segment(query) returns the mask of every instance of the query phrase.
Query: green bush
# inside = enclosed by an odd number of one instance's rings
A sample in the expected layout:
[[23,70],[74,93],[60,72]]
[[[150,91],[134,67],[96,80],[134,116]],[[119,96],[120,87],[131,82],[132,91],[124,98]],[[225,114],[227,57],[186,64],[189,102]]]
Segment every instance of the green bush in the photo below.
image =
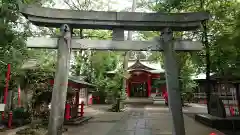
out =
[[193,93],[191,92],[186,92],[181,94],[182,98],[182,100],[188,102],[189,103],[193,101],[194,97]]
[[13,110],[13,119],[29,119],[30,117],[30,113],[26,111],[25,110],[23,107],[20,107]]

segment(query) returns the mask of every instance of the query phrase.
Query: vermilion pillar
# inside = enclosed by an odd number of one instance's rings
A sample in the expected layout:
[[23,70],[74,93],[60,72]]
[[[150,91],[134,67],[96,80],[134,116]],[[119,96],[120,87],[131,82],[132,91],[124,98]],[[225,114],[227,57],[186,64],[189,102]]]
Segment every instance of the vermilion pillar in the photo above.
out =
[[67,102],[65,106],[65,119],[68,120],[71,118],[71,113],[70,115],[71,111],[70,108],[71,110],[71,105]]
[[4,104],[8,103],[7,102],[8,90],[9,85],[10,75],[11,66],[9,63],[7,66],[8,68],[6,78],[6,84],[4,94]]
[[[77,114],[79,111],[79,104],[80,106],[79,97],[79,93],[80,89],[78,89],[75,96],[76,100],[76,102],[75,103],[77,104],[75,104],[77,109]],[[78,114],[77,115],[78,117]]]
[[129,82],[130,81],[126,80],[126,92],[128,97],[130,97],[130,89]]
[[152,96],[151,95],[151,76],[149,74],[147,82],[148,90],[147,88],[148,92],[148,97]]

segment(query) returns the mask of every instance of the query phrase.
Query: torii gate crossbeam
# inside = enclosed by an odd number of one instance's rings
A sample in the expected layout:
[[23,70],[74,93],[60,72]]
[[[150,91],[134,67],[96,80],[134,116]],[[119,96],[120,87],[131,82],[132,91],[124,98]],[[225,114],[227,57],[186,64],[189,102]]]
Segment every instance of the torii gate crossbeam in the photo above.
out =
[[[89,50],[87,49],[96,50],[104,50],[125,51],[129,50],[133,51],[163,51],[163,42],[161,42],[160,38],[159,40],[147,41],[132,41],[128,40],[124,41],[100,40],[91,40],[85,39],[73,38],[72,37],[71,44],[72,49],[76,49]],[[52,38],[36,37],[34,38],[28,38],[26,43],[28,48],[40,48],[57,49],[58,47],[58,38]],[[174,50],[177,51],[198,51],[202,49],[203,48],[202,43],[197,41],[183,40],[174,40]]]

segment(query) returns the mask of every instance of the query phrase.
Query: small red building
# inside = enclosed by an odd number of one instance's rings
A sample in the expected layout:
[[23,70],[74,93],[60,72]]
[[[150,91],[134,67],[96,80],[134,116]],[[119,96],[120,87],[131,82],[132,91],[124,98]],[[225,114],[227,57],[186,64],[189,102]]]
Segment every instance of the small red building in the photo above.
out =
[[[94,88],[95,90],[95,86],[94,85],[77,78],[78,77],[69,77],[68,82],[68,90],[67,99],[67,103],[71,105],[71,117],[73,118],[78,116],[80,111],[80,106],[81,102],[84,102],[85,105],[91,105],[93,100],[91,92],[92,92]],[[53,86],[54,83],[54,80],[52,79],[51,78],[50,82]]]
[[[126,81],[126,92],[128,97],[152,97],[156,95],[157,94],[161,94],[162,90],[165,90],[166,88],[164,71],[161,67],[161,65],[160,63],[156,63],[145,60],[137,60],[131,61],[131,59],[128,63],[128,70],[129,76],[127,80]],[[107,73],[109,74],[113,74],[117,71],[111,71]]]
[[[68,94],[70,95],[71,92],[75,97],[77,102],[80,103],[81,103],[83,100],[85,104],[88,104],[90,102],[91,105],[91,95],[89,95],[89,92],[94,91],[92,90],[96,87],[94,85],[77,78],[78,77],[71,77],[73,76],[69,77],[68,82]],[[50,84],[54,85],[54,81],[52,78],[50,81]]]

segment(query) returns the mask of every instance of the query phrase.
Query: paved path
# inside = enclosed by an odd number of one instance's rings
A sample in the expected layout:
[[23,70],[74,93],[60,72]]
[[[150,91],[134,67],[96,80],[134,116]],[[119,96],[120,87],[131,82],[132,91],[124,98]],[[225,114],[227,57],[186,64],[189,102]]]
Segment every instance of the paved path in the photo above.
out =
[[83,125],[78,126],[74,126],[68,127],[68,130],[67,135],[107,135],[108,131],[110,131],[114,126],[115,124],[120,122],[125,113],[122,112],[118,113],[110,112],[106,112],[94,116],[94,118],[92,119],[87,123]]
[[18,129],[8,130],[4,132],[0,132],[0,135],[16,135],[16,132],[29,126],[22,126],[24,127],[16,128]]
[[[110,112],[105,112],[109,106],[103,105],[97,105],[95,106],[89,107],[85,109],[86,115],[90,115],[95,117],[88,122],[83,125],[76,126],[72,126],[68,127],[68,132],[63,135],[172,135],[171,115],[167,106],[158,106],[144,105],[128,107],[127,111],[118,113]],[[218,135],[223,135],[223,134],[213,129],[204,126],[204,125],[200,124],[190,117],[184,115],[186,135],[208,135],[213,132],[218,133]],[[196,105],[191,107],[184,107],[183,109],[184,113],[189,113],[206,112],[205,107]],[[14,135],[12,130],[4,133],[0,133],[0,135]],[[226,135],[232,135],[231,133]]]
[[[69,128],[68,135],[172,135],[171,116],[167,107],[159,107],[153,106],[155,107],[144,105],[146,106],[131,107],[125,112],[120,113],[106,112],[98,115],[93,119],[84,125],[76,127]],[[208,135],[213,132],[218,133],[218,135],[223,135],[223,134],[213,129],[204,126],[196,122],[190,117],[184,115],[186,135]]]

